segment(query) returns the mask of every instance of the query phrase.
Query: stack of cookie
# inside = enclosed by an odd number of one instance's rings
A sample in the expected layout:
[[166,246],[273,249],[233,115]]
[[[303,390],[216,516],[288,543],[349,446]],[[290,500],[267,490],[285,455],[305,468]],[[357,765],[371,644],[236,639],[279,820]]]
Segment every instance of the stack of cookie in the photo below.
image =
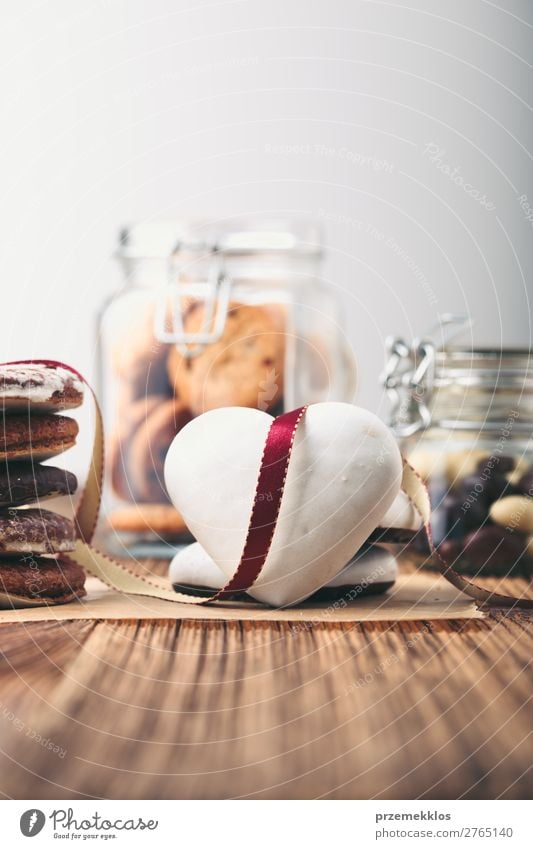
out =
[[[223,333],[220,339],[209,344],[191,345],[190,356],[186,356],[181,346],[164,344],[156,340],[154,333],[154,314],[151,310],[129,326],[127,338],[120,340],[115,352],[114,367],[117,384],[118,407],[116,413],[117,426],[111,438],[109,476],[114,493],[124,504],[112,512],[109,518],[113,530],[132,535],[148,533],[172,542],[187,531],[183,519],[170,503],[164,484],[163,469],[166,453],[175,435],[195,416],[217,407],[238,406],[258,408],[275,415],[283,410],[283,397],[286,315],[280,304],[252,305],[232,302],[229,306]],[[182,318],[185,334],[199,338],[211,331],[211,322],[203,302],[192,302]]]
[[76,537],[74,523],[65,517],[40,507],[40,501],[51,497],[72,495],[77,489],[77,478],[70,472],[42,463],[75,445],[78,429],[77,421],[59,412],[80,406],[83,400],[83,386],[71,372],[59,367],[40,365],[5,365],[0,367],[0,412],[2,416],[2,430],[0,434],[0,607],[22,607],[64,603],[83,596],[85,577],[83,569],[67,555],[75,546]]

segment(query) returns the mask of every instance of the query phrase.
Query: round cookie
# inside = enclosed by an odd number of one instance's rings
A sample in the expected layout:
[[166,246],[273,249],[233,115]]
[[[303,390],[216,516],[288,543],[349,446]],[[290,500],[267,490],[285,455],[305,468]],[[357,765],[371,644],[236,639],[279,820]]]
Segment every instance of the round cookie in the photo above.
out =
[[164,396],[147,396],[127,405],[118,424],[117,430],[111,440],[109,452],[109,466],[112,486],[117,495],[126,500],[133,500],[135,496],[132,491],[129,479],[129,470],[130,466],[129,453],[132,437],[136,430],[149,415],[154,410],[167,400]]
[[5,415],[0,422],[0,461],[25,460],[45,460],[61,453],[70,448],[75,444],[79,426],[75,420],[65,416],[48,414],[38,415],[18,415]]
[[37,500],[54,497],[75,494],[77,487],[77,480],[75,474],[59,468],[26,462],[14,462],[0,466],[0,508],[29,504]]
[[128,455],[128,480],[135,498],[144,503],[159,503],[169,501],[164,481],[164,463],[169,446],[176,435],[192,418],[190,412],[179,401],[168,400],[154,408],[141,422],[131,437]]
[[135,504],[130,506],[113,510],[108,517],[108,521],[111,528],[117,532],[135,534],[152,533],[169,540],[178,539],[189,531],[182,517],[170,504]]
[[55,553],[71,551],[75,548],[76,535],[74,525],[70,519],[50,511],[33,508],[27,509],[11,509],[0,511],[0,554],[23,553],[29,552],[38,554]]
[[[252,407],[267,411],[276,406],[283,394],[285,345],[284,326],[280,320],[279,307],[259,306],[234,303],[230,305],[223,334],[220,340],[204,346],[199,353],[185,358],[177,346],[172,346],[168,358],[168,369],[170,381],[176,393],[195,415],[221,406],[237,406]],[[209,330],[205,323],[205,306],[198,303],[190,307],[184,318],[184,328],[187,333],[200,333]]]
[[83,401],[84,389],[82,381],[74,374],[66,369],[60,367],[41,365],[26,365],[12,364],[0,366],[0,409],[11,412],[37,411],[42,412],[52,412],[79,407]]
[[172,394],[166,367],[168,352],[168,345],[156,339],[154,332],[154,310],[152,306],[148,306],[140,315],[134,316],[129,324],[126,336],[119,339],[113,353],[113,366],[132,402],[148,396],[161,395],[168,397]]
[[[378,594],[385,592],[392,587],[396,579],[398,571],[396,558],[386,550],[378,546],[368,546],[357,553],[341,572],[324,587],[309,597],[310,601],[329,601],[342,598],[353,600],[362,595]],[[174,557],[169,566],[169,578],[176,592],[194,593],[207,596],[220,589],[228,582],[225,575],[199,543],[194,543],[181,549]]]
[[66,603],[86,595],[84,570],[73,560],[64,555],[58,558],[26,556],[19,557],[0,558],[0,608],[24,608]]

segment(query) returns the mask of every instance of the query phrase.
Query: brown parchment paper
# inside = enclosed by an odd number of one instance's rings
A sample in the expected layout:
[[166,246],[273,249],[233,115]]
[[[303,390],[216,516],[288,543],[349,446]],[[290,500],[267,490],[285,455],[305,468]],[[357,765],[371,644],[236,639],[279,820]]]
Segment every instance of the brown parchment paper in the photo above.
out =
[[382,596],[361,597],[348,603],[341,601],[320,604],[306,603],[293,608],[272,610],[259,605],[232,602],[207,606],[172,603],[154,597],[129,595],[112,590],[92,576],[87,579],[87,598],[63,605],[51,607],[0,611],[0,623],[81,620],[137,620],[141,619],[176,620],[221,620],[225,621],[317,623],[328,622],[403,621],[483,618],[483,613],[478,610],[474,602],[447,582],[442,576],[422,571],[400,575],[393,589]]

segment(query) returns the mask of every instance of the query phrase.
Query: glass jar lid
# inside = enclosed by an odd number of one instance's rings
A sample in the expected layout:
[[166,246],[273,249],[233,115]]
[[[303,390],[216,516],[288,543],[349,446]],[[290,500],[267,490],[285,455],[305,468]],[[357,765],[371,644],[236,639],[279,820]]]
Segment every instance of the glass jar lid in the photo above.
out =
[[201,219],[195,221],[161,220],[142,222],[125,228],[120,232],[118,256],[126,259],[159,258],[163,259],[175,257],[182,253],[207,255],[213,253],[229,257],[262,254],[291,254],[318,257],[322,254],[320,226],[312,220],[285,220],[254,217],[242,220],[216,221]]
[[471,430],[501,430],[512,422],[514,432],[530,434],[533,428],[533,351],[521,348],[470,348],[447,345],[440,347],[431,339],[415,340],[410,346],[397,337],[387,340],[389,357],[382,381],[392,402],[390,424],[398,437],[408,437],[421,430],[432,428]]
[[[185,358],[197,357],[206,346],[219,340],[223,334],[229,308],[236,284],[244,279],[248,283],[259,280],[263,287],[268,279],[285,287],[308,279],[322,253],[320,227],[312,218],[293,221],[254,217],[244,220],[146,221],[121,231],[118,257],[132,274],[146,260],[156,260],[166,268],[165,285],[157,285],[154,326],[154,335],[159,342],[176,345]],[[203,305],[203,327],[197,333],[185,330],[184,315],[194,303]],[[155,285],[161,280],[154,274]]]

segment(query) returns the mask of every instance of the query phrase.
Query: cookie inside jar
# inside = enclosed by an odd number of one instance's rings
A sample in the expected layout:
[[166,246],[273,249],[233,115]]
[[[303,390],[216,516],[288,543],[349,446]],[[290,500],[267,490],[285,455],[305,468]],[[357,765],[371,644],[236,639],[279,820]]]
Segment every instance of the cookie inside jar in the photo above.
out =
[[216,408],[232,406],[255,408],[276,416],[301,404],[327,400],[351,401],[353,382],[347,375],[350,355],[340,332],[335,295],[327,290],[319,274],[321,247],[314,225],[254,220],[246,222],[208,222],[137,225],[122,236],[119,257],[128,282],[102,312],[100,328],[102,393],[106,423],[107,463],[105,508],[108,546],[115,552],[173,557],[176,545],[191,540],[184,521],[171,504],[164,483],[163,469],[166,454],[174,437],[191,419]]
[[[194,416],[222,406],[239,406],[257,408],[267,412],[282,410],[285,366],[285,342],[286,312],[282,304],[248,304],[231,301],[228,307],[224,330],[220,338],[196,353],[188,351],[186,346],[171,346],[167,361],[167,373],[174,395],[183,400]],[[205,304],[196,300],[189,306],[183,320],[186,333],[197,334],[208,329],[209,321]]]

